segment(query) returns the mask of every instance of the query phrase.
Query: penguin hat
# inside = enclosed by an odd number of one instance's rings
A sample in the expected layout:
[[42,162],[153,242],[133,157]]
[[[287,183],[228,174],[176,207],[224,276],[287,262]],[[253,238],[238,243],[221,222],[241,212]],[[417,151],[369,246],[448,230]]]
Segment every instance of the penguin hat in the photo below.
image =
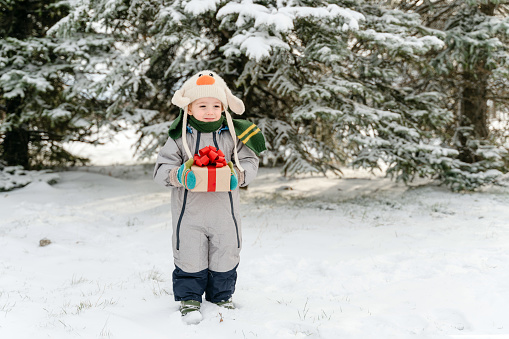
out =
[[[234,127],[233,121],[228,109],[229,108],[235,113],[240,115],[244,113],[245,107],[242,100],[234,96],[222,78],[216,72],[205,70],[194,75],[185,82],[181,88],[174,93],[171,102],[175,105],[184,110],[182,126],[182,139],[184,148],[189,158],[192,158],[193,156],[186,141],[186,134],[188,110],[188,105],[199,98],[210,97],[220,100],[223,106],[229,130],[235,146],[237,139]],[[236,165],[240,171],[244,171],[239,162],[236,146],[234,149],[234,157]]]

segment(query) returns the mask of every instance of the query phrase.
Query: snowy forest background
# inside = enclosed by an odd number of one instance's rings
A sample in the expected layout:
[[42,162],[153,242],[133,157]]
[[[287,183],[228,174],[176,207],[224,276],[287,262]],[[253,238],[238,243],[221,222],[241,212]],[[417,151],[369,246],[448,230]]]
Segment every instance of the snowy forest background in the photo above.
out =
[[370,170],[381,168],[394,178],[408,183],[419,177],[435,179],[455,190],[472,190],[485,184],[500,183],[500,176],[508,171],[509,56],[508,52],[509,6],[506,1],[446,0],[427,1],[229,1],[207,0],[173,1],[82,0],[62,1],[24,1],[2,0],[0,14],[0,159],[5,176],[22,166],[26,171],[84,164],[88,161],[80,154],[71,154],[63,145],[75,141],[96,144],[107,143],[108,139],[98,132],[107,128],[112,136],[127,127],[139,131],[136,152],[141,159],[152,156],[166,139],[168,126],[179,111],[169,102],[172,95],[190,75],[205,68],[217,71],[247,106],[246,118],[254,120],[263,130],[269,145],[262,157],[264,165],[282,165],[284,175],[314,172],[341,174],[340,167],[346,165]]
[[[77,338],[163,339],[186,338],[324,338],[329,339],[460,338],[509,339],[509,186],[509,17],[509,3],[504,0],[335,1],[101,0],[0,0],[0,339]],[[179,111],[169,103],[172,95],[190,75],[205,68],[218,72],[248,107],[244,116],[261,126],[268,142],[257,177],[241,194],[242,250],[234,301],[236,310],[225,310],[205,301],[202,306],[203,321],[197,326],[183,323],[171,290],[173,265],[170,190],[152,182],[153,158],[167,138],[167,129]],[[94,149],[89,157],[111,160],[135,144],[137,165],[87,166],[86,152],[78,144]]]

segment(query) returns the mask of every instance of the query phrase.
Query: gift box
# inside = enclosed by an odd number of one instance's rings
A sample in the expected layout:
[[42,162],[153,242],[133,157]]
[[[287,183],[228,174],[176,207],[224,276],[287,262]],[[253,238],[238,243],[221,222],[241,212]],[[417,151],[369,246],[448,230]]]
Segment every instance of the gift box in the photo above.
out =
[[225,192],[230,191],[230,183],[231,171],[228,166],[224,166],[219,168],[214,165],[207,166],[201,167],[202,166],[193,165],[190,169],[194,172],[196,179],[196,187],[190,191],[197,192]]
[[230,191],[231,168],[227,164],[224,155],[222,151],[212,146],[207,146],[198,151],[200,152],[194,156],[194,165],[190,166],[196,178],[196,186],[190,191],[197,192],[225,192]]

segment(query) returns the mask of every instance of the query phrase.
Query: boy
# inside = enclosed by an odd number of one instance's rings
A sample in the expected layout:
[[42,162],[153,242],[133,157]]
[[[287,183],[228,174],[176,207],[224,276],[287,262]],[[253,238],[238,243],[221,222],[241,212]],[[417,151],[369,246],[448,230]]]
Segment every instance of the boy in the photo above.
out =
[[[187,80],[181,88],[173,95],[172,102],[183,110],[170,127],[168,140],[159,153],[154,172],[154,181],[172,189],[171,209],[172,215],[173,235],[172,239],[175,268],[173,275],[173,288],[175,300],[181,302],[180,311],[186,323],[198,323],[202,318],[200,308],[203,292],[206,300],[226,308],[234,308],[231,297],[235,289],[241,244],[241,223],[239,211],[239,191],[237,187],[247,186],[256,176],[259,162],[257,155],[265,149],[265,141],[261,132],[255,125],[245,120],[233,120],[227,110],[229,108],[238,115],[244,113],[244,103],[233,95],[222,78],[212,71],[202,71]],[[190,167],[193,162],[193,156],[206,146],[212,146],[222,151],[231,171],[229,192],[190,192],[196,185],[196,177]],[[221,114],[224,109],[225,115]]]

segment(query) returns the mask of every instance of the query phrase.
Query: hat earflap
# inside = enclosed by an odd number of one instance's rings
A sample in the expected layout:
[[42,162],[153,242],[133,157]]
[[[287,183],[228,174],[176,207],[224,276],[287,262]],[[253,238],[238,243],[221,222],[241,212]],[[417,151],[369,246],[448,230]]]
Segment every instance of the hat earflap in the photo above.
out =
[[239,115],[243,114],[245,110],[245,108],[244,104],[242,100],[234,96],[231,91],[227,86],[225,89],[226,96],[228,103],[229,108],[235,113]]
[[187,143],[187,137],[186,139],[187,130],[187,121],[188,111],[188,107],[187,105],[183,108],[184,110],[182,125],[182,140],[183,146],[189,159],[193,158],[193,156],[191,152]]
[[174,94],[171,101],[173,104],[181,108],[185,109],[191,102],[190,98],[183,96],[184,91],[182,89],[178,89]]
[[243,172],[245,171],[241,165],[238,157],[237,146],[237,139],[232,118],[229,112],[225,108],[225,114],[228,126],[228,128],[232,137],[234,146],[234,156],[235,164],[240,171]]

